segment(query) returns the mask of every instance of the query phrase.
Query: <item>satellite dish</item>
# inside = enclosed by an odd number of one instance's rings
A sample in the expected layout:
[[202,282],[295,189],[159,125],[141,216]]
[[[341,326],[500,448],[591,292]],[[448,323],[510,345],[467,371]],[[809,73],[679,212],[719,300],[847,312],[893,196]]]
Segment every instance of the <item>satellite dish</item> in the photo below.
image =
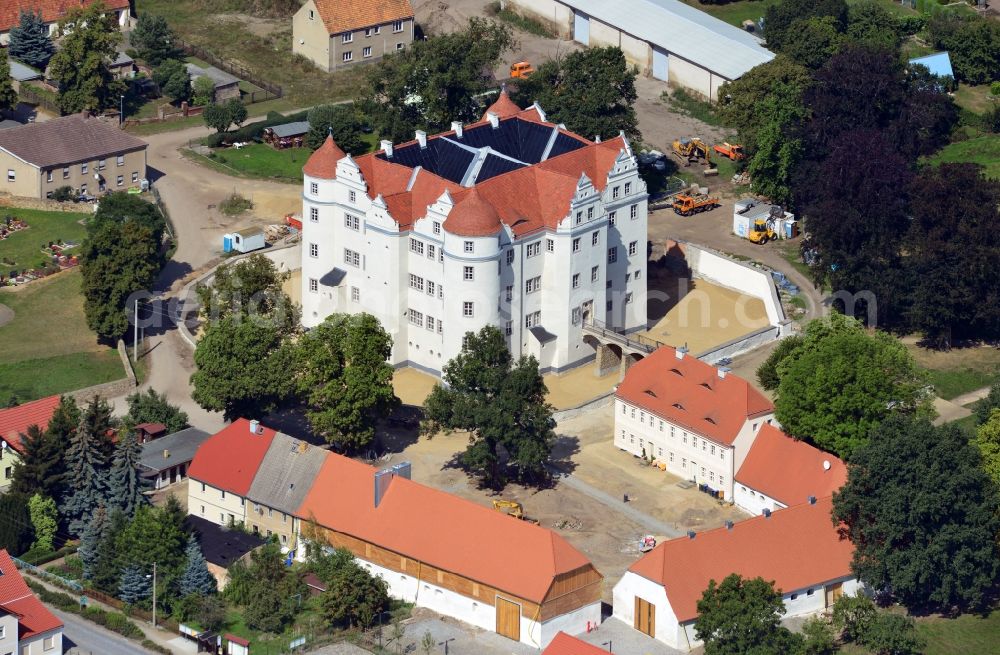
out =
[[8,446],[7,442],[4,440],[0,440],[0,450],[5,450]]
[[831,462],[828,460],[824,460],[823,463],[823,469],[826,470],[830,470],[831,466]]

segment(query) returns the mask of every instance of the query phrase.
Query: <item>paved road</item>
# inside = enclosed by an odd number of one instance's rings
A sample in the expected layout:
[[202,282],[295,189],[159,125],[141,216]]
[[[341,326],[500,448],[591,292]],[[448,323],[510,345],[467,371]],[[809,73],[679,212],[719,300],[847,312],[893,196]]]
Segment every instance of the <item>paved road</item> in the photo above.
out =
[[64,647],[67,655],[132,655],[152,652],[140,647],[137,643],[85,620],[76,615],[64,612],[49,606],[50,610],[65,624],[64,635]]

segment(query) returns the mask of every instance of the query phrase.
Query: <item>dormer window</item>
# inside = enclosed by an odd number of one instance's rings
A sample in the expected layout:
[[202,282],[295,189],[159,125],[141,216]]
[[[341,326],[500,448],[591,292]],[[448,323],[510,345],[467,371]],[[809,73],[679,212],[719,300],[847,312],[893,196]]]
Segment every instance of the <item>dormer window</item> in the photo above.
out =
[[648,389],[643,392],[652,397],[657,397],[655,392],[653,390],[649,389]]
[[677,409],[684,410],[684,408],[682,404],[678,403],[674,403],[672,406]]

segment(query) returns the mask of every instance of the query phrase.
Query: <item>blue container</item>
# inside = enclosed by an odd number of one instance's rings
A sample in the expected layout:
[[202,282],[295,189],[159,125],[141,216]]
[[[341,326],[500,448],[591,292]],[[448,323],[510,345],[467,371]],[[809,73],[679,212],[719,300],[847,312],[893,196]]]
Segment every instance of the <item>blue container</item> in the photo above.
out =
[[790,239],[796,236],[795,233],[795,223],[789,222],[785,224],[786,230],[786,237]]
[[233,243],[231,235],[224,235],[223,242],[223,252],[227,253],[231,252],[233,248]]

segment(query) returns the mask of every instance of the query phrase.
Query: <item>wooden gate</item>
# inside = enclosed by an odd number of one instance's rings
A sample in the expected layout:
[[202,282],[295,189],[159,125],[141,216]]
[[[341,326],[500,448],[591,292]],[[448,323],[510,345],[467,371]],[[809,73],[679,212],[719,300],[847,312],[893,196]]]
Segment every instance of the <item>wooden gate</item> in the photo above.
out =
[[635,596],[635,611],[634,628],[639,631],[652,637],[655,637],[655,606],[642,598]]
[[496,599],[496,632],[501,635],[516,641],[520,641],[520,628],[521,608],[518,604],[498,596]]
[[843,594],[842,583],[836,583],[827,586],[825,590],[826,600],[826,607],[828,608],[832,607],[835,603]]

